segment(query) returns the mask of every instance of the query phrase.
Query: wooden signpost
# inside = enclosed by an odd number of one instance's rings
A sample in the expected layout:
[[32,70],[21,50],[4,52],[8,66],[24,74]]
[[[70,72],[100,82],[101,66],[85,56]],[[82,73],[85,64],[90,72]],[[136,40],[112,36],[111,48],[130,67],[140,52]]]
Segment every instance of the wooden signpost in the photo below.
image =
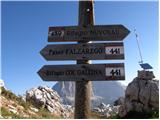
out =
[[105,41],[120,41],[124,39],[129,33],[130,31],[122,25],[95,25],[93,26],[82,27],[80,26],[71,26],[65,27],[67,26],[59,27],[49,27],[48,40],[48,42],[67,41],[65,42],[72,41]]
[[[50,61],[59,60],[77,60],[77,65],[46,65],[41,68],[38,72],[39,76],[45,81],[75,81],[75,92],[76,90],[75,97],[75,113],[74,117],[77,119],[83,119],[90,118],[90,107],[91,103],[90,101],[91,81],[107,81],[114,80],[112,81],[121,80],[125,80],[125,74],[124,63],[118,63],[96,64],[90,64],[90,60],[113,60],[124,59],[124,51],[123,42],[118,42],[123,40],[130,32],[127,28],[122,25],[94,25],[94,13],[93,0],[85,1],[79,0],[79,20],[78,26],[69,26],[53,27],[49,27],[48,38],[48,42],[62,42],[77,41],[79,44],[68,44],[48,45],[39,52],[45,59]],[[89,43],[89,41],[107,41],[107,43]],[[117,41],[116,43],[114,42],[111,43],[111,41]]]
[[120,80],[124,80],[125,78],[124,64],[122,63],[116,63],[112,64],[87,64],[69,65],[46,65],[42,67],[38,73],[43,80],[46,81],[81,81],[85,80],[100,81]]
[[86,43],[78,44],[70,44],[52,45],[48,45],[43,49],[40,52],[41,55],[47,60],[53,61],[54,60],[109,60],[120,59],[124,59],[124,49],[122,41],[121,43],[92,43],[84,44]]

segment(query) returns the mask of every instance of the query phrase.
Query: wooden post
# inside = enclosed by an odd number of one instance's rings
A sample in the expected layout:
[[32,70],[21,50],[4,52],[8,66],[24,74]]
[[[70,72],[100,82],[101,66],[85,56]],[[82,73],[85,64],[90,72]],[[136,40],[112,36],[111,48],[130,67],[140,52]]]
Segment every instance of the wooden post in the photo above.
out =
[[[75,119],[85,119],[90,118],[90,114],[91,100],[90,101],[91,93],[91,81],[89,80],[84,79],[76,82],[75,95],[75,113],[74,115]],[[80,0],[79,3],[79,26],[84,28],[88,26],[94,25],[94,13],[93,4],[93,0],[86,1],[82,1]],[[91,62],[88,60],[77,60],[77,64],[88,64]],[[77,43],[87,43],[90,41],[84,42],[81,41]]]

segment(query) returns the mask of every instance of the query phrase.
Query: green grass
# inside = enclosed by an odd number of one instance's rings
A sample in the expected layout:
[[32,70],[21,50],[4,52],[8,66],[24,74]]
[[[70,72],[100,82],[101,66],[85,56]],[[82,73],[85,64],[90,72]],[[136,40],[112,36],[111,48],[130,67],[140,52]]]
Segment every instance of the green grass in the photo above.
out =
[[1,89],[1,95],[5,96],[7,99],[15,100],[19,99],[18,98],[15,94],[8,90],[6,90],[3,86]]
[[125,117],[121,117],[116,114],[111,115],[111,117],[101,116],[97,113],[95,112],[91,112],[91,119],[158,119],[159,117],[159,111],[158,110],[154,110],[150,112],[140,112],[130,111]]
[[[30,107],[34,107],[38,108],[33,104],[33,101],[29,101],[25,102],[22,98],[21,96],[17,96],[13,93],[11,91],[7,90],[3,87],[1,89],[1,95],[5,97],[6,99],[11,100],[13,101],[19,105],[24,107],[24,110],[23,111],[28,114],[28,109],[29,111]],[[39,107],[39,112],[36,113],[36,115],[31,115],[30,118],[39,118],[52,119],[50,118],[55,119],[60,119],[60,117],[50,113],[48,110],[42,107],[40,109]],[[15,114],[9,111],[4,107],[2,107],[1,110],[2,116],[5,117],[11,117],[17,119],[24,118],[20,116],[21,115]]]
[[159,118],[159,111],[158,110],[156,111],[152,111],[151,115],[153,116],[150,118],[155,119]]
[[40,115],[40,118],[45,119],[60,119],[62,118],[58,116],[50,113],[46,108],[40,108],[38,112],[37,113],[39,117]]
[[[61,119],[61,117],[55,115],[50,113],[49,111],[44,108],[42,108],[38,111],[40,112],[35,113],[38,115],[31,115],[30,118],[39,119],[37,118],[42,119]],[[7,108],[2,107],[1,110],[1,115],[5,118],[11,117],[13,119],[24,119],[24,117],[17,114],[11,112],[6,109]]]
[[1,115],[4,117],[12,117],[14,119],[22,119],[24,117],[21,117],[21,116],[11,112],[6,109],[7,108],[1,107]]
[[159,117],[159,111],[158,110],[154,110],[150,112],[139,112],[131,111],[124,117],[119,117],[118,115],[118,118],[123,119],[158,119]]
[[[153,111],[146,113],[148,112],[139,112],[131,111],[124,117],[120,117],[117,115],[112,115],[112,116],[108,118],[105,116],[101,116],[97,113],[95,112],[91,112],[91,119],[158,119],[159,117],[159,111],[157,110],[153,110]],[[33,104],[33,101],[29,101],[25,102],[22,98],[21,96],[17,96],[13,93],[11,91],[7,90],[6,89],[2,87],[1,90],[1,95],[2,95],[7,99],[15,101],[15,103],[24,107],[24,112],[27,113],[28,113],[29,108],[34,106],[34,107],[38,108]],[[40,109],[39,107],[39,112],[35,113],[37,114],[35,115],[30,116],[30,118],[35,118],[35,119],[39,118],[48,119],[61,119],[61,117],[50,113],[48,110],[43,107],[41,107]],[[2,107],[1,109],[1,113],[3,117],[11,116],[13,118],[17,119],[24,118],[19,115],[13,113],[7,110],[6,108]],[[73,119],[74,117],[74,113],[71,117]]]
[[3,97],[4,95],[6,99],[7,97],[7,99],[15,101],[15,102],[24,107],[24,109],[29,109],[30,106],[32,106],[32,103],[27,101],[26,103],[22,98],[22,96],[17,96],[13,93],[11,91],[7,90],[3,87],[1,88],[2,90],[1,94]]

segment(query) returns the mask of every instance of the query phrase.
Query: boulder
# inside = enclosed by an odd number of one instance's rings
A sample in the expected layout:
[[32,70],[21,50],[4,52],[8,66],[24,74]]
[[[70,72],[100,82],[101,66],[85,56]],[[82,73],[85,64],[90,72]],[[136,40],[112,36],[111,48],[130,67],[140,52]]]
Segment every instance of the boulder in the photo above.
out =
[[124,102],[120,107],[119,111],[119,115],[120,117],[124,117],[127,113],[131,111],[142,112],[148,112],[153,110],[158,110],[159,108],[159,82],[160,81],[152,79],[154,78],[153,72],[149,71],[147,71],[141,70],[143,71],[138,71],[138,76],[130,83],[129,84],[126,89],[125,94]]
[[116,106],[124,104],[125,97],[124,99],[124,97],[120,97],[115,101],[114,102],[114,106]]
[[151,92],[150,97],[150,99],[149,104],[154,107],[154,108],[159,109],[159,81],[151,81],[151,89],[150,94]]
[[[61,102],[59,95],[58,96],[57,92],[50,88],[45,86],[38,86],[40,87],[29,89],[31,90],[26,91],[26,101],[32,101],[33,104],[37,106],[35,107],[41,108],[39,107],[43,107],[45,108],[50,112],[63,117],[63,118],[67,118],[69,117],[72,112],[73,114],[73,110],[68,110],[72,108],[67,107],[69,108],[64,107],[62,103]],[[32,108],[33,112],[35,109],[33,110]]]
[[149,71],[141,70],[143,71],[138,71],[138,79],[139,77],[142,81],[143,79],[146,80],[151,80],[156,77],[154,76],[153,71]]

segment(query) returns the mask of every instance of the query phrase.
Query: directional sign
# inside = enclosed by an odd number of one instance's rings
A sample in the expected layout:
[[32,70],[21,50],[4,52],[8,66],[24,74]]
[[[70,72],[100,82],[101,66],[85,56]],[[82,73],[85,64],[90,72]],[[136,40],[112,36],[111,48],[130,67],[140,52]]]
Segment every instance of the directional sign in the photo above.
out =
[[96,26],[91,26],[81,27],[77,26],[59,27],[49,27],[48,40],[50,42],[71,41],[103,41],[101,40],[110,41],[120,41],[124,39],[130,32],[129,30],[122,25],[94,25]]
[[86,80],[97,81],[102,80],[100,81],[111,80],[124,80],[125,78],[124,64],[122,63],[116,63],[112,64],[87,64],[69,65],[46,65],[42,67],[38,73],[43,80],[48,81],[71,81]]
[[107,59],[105,60],[116,59],[124,59],[124,52],[123,43],[121,42],[119,43],[100,43],[76,44],[72,44],[54,45],[48,45],[43,49],[40,52],[41,55],[47,60],[100,60]]

